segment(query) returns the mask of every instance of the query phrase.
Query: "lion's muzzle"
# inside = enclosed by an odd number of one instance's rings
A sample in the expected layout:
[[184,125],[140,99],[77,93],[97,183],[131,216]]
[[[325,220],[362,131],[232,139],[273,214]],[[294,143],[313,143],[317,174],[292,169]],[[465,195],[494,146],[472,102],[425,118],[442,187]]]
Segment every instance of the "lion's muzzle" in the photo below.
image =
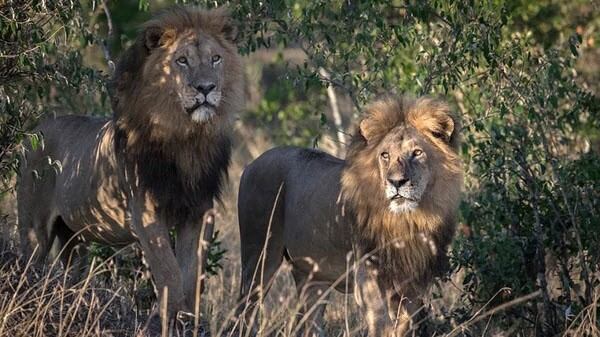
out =
[[216,110],[219,105],[221,101],[221,91],[216,89],[215,85],[211,83],[207,85],[199,86],[196,89],[199,91],[194,98],[195,102],[193,106],[185,110],[190,114],[193,121],[198,122],[203,122],[208,120],[216,115]]
[[411,211],[418,207],[420,200],[424,193],[429,180],[428,173],[422,172],[419,174],[414,174],[409,178],[404,175],[400,175],[388,176],[385,183],[385,193],[390,202],[390,210],[396,213]]

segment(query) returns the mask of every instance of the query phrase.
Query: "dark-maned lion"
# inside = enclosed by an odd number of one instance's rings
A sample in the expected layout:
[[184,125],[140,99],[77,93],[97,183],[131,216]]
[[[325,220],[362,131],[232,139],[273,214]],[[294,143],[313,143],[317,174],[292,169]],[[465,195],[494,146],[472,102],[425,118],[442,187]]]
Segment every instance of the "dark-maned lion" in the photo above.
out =
[[[136,242],[140,244],[160,295],[168,289],[168,312],[193,311],[198,277],[198,256],[205,257],[202,248],[198,248],[204,215],[213,205],[213,198],[218,197],[230,160],[231,145],[229,133],[231,115],[239,110],[243,103],[243,73],[241,59],[233,42],[235,31],[224,9],[205,11],[175,6],[146,23],[133,45],[126,50],[117,65],[111,88],[114,115],[111,119],[71,116],[51,118],[44,121],[36,128],[43,134],[44,148],[29,151],[22,167],[18,189],[18,223],[24,254],[31,254],[37,246],[37,259],[44,259],[55,239],[64,247],[64,255],[69,256],[74,246],[82,241],[95,241],[118,246]],[[56,173],[47,169],[48,158],[60,161],[63,169]],[[169,228],[175,228],[177,233],[174,252],[170,245]],[[213,234],[210,224],[204,231],[205,240]]]
[[428,98],[411,99],[388,97],[370,104],[350,145],[345,161],[315,150],[287,147],[273,149],[263,154],[246,168],[241,179],[238,204],[241,241],[242,273],[241,301],[251,306],[260,298],[260,290],[267,290],[272,277],[285,257],[293,266],[292,273],[298,289],[306,298],[304,312],[315,305],[313,317],[304,317],[318,326],[324,309],[326,289],[332,285],[341,291],[345,290],[344,274],[348,272],[347,256],[352,256],[354,262],[354,292],[358,302],[364,310],[370,337],[403,336],[411,324],[411,316],[420,306],[419,296],[426,290],[433,276],[444,269],[447,248],[453,236],[462,182],[461,162],[457,153],[459,143],[458,122],[444,102]]

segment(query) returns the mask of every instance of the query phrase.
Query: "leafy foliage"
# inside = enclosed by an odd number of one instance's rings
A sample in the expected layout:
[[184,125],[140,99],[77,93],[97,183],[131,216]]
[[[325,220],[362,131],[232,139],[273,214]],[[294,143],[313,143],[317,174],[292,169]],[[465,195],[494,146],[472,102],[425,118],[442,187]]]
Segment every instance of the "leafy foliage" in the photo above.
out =
[[207,259],[206,273],[210,276],[211,275],[217,275],[220,270],[223,269],[222,261],[223,261],[228,250],[222,247],[222,242],[219,237],[219,232],[218,230],[214,232],[212,237],[209,243],[209,248],[207,254],[208,254]]
[[30,137],[33,142],[37,141],[29,131],[32,125],[39,116],[65,109],[81,113],[102,114],[106,112],[106,92],[104,88],[104,77],[99,73],[84,65],[81,50],[95,41],[85,24],[84,7],[77,2],[61,0],[51,2],[24,0],[3,2],[0,6],[0,126],[0,177],[5,189],[17,167],[20,141]]
[[247,121],[253,121],[263,127],[268,126],[270,130],[270,136],[275,143],[300,146],[312,146],[320,138],[320,120],[319,107],[324,105],[320,83],[306,83],[304,90],[296,90],[296,84],[291,78],[278,78],[278,74],[285,74],[286,69],[282,59],[273,64],[263,67],[262,72],[265,78],[272,77],[271,81],[260,81],[264,91],[263,96],[257,106],[244,116]]

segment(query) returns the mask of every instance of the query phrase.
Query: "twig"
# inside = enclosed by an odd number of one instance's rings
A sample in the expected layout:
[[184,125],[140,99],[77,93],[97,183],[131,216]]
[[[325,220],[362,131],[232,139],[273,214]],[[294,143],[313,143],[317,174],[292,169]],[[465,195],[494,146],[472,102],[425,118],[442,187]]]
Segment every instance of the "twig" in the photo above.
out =
[[[345,85],[342,81],[338,81],[330,77],[328,78],[324,77],[317,72],[319,80],[336,86],[346,92],[347,95],[351,100],[355,107],[358,112],[362,112],[361,105],[358,101],[358,99],[354,89],[351,85],[349,86]],[[318,64],[313,60],[314,56],[307,47],[300,43],[300,48],[305,54],[315,67],[322,68],[325,70],[322,64]],[[329,71],[326,72],[330,73]]]
[[198,240],[197,255],[197,268],[195,292],[194,313],[194,324],[193,337],[197,337],[198,333],[200,313],[201,295],[201,287],[205,277],[204,271],[205,267],[204,262],[208,255],[208,250],[210,249],[209,244],[204,238],[207,231],[207,227],[210,227],[209,232],[212,233],[215,220],[215,211],[211,208],[205,212],[200,233]]
[[547,288],[546,271],[543,236],[543,226],[539,210],[540,200],[537,183],[533,177],[534,175],[526,161],[525,156],[520,150],[516,155],[516,160],[521,169],[525,179],[525,184],[528,189],[530,196],[533,201],[532,208],[534,217],[533,232],[534,236],[535,254],[534,258],[536,273],[536,282],[538,287],[542,294],[542,302],[537,304],[539,316],[539,323],[543,335],[548,335],[548,331],[552,314],[549,296]]
[[18,53],[10,54],[4,54],[0,53],[0,58],[8,58],[8,59],[22,56],[23,54],[27,54],[32,52],[38,49],[45,43],[49,41],[60,31],[65,29],[64,25],[58,28],[43,41],[39,43],[38,43],[33,47],[29,49],[17,52]]
[[169,321],[167,309],[168,303],[168,287],[164,286],[162,290],[162,300],[160,306],[161,329],[161,337],[167,337],[168,335],[168,323]]
[[463,331],[466,327],[479,321],[487,317],[514,306],[521,304],[537,297],[542,294],[542,290],[538,290],[529,294],[515,299],[497,306],[494,308],[478,316],[472,318],[468,321],[463,323],[451,331],[446,337],[456,336],[459,332]]
[[[244,328],[249,327],[245,333],[244,336],[249,336],[255,323],[258,312],[264,299],[264,290],[270,288],[270,285],[274,278],[272,276],[267,285],[264,284],[264,273],[267,254],[267,248],[271,234],[271,227],[279,200],[282,191],[284,187],[284,181],[279,186],[279,187],[270,215],[265,237],[265,241],[253,273],[250,284],[247,290],[248,292],[238,305],[244,305],[244,308],[239,317],[242,321],[239,326],[240,330],[240,336],[242,336],[243,330]],[[259,306],[255,308],[249,308],[252,296],[255,291],[258,295],[258,300]],[[248,310],[251,310],[252,317],[248,320]],[[242,293],[245,286],[242,282]],[[255,280],[257,285],[255,290]]]

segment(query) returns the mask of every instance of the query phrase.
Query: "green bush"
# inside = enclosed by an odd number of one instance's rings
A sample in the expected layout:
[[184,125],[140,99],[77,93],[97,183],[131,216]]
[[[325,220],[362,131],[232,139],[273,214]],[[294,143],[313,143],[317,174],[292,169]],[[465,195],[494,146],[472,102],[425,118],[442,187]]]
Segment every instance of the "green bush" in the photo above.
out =
[[31,137],[30,128],[40,116],[65,110],[90,114],[106,114],[106,92],[104,88],[104,76],[83,64],[82,49],[96,41],[87,26],[86,8],[77,2],[61,0],[47,2],[43,1],[20,0],[0,3],[0,169],[1,191],[5,192],[17,167],[21,141]]

